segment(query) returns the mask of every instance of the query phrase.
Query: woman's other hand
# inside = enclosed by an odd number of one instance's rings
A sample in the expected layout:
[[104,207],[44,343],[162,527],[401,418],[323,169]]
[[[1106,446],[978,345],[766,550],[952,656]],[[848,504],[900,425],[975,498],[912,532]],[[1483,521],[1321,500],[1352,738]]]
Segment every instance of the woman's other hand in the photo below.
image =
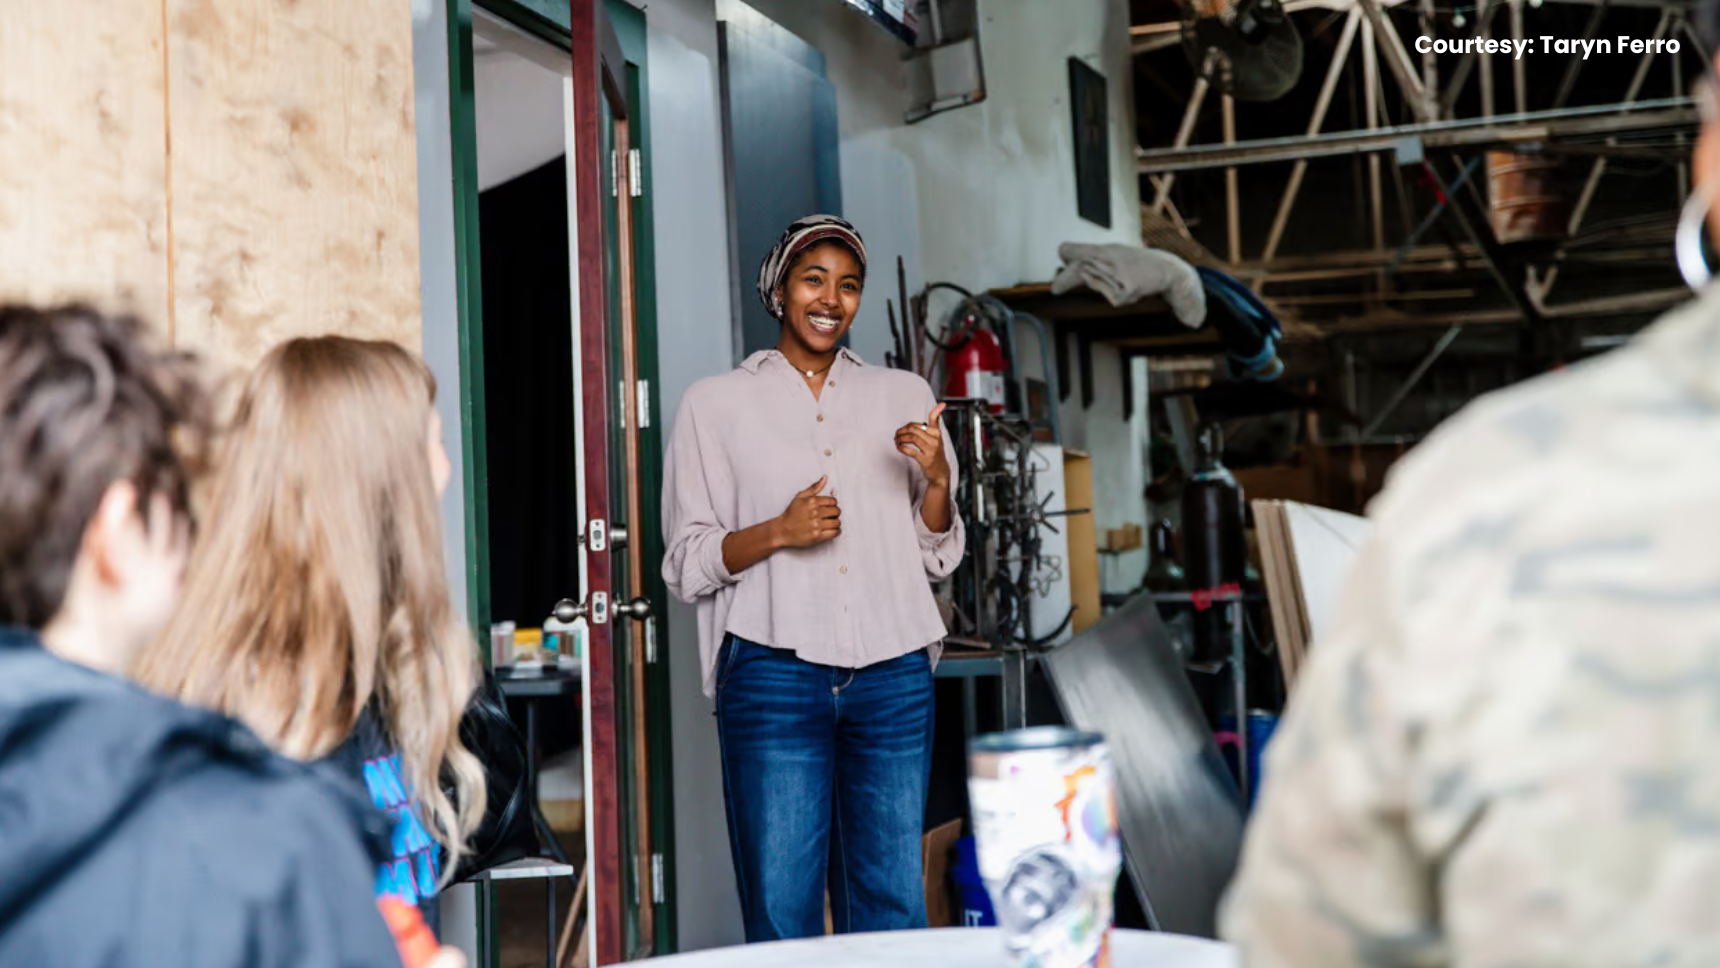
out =
[[946,406],[941,402],[932,409],[925,423],[909,423],[896,431],[895,441],[898,451],[913,458],[920,466],[929,484],[934,487],[948,488],[951,474],[945,452],[939,419]]
[[468,968],[468,960],[460,949],[450,946],[444,946],[426,968]]
[[780,547],[794,548],[809,547],[832,539],[840,534],[840,510],[836,498],[817,494],[827,481],[827,475],[797,494],[777,520]]

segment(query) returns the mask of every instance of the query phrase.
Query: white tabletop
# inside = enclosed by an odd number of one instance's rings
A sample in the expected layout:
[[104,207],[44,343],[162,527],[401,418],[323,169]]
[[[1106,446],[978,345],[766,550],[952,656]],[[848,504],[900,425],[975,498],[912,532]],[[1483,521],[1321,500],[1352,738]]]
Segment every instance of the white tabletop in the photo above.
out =
[[[989,928],[947,929],[835,936],[806,940],[723,948],[648,960],[648,963],[681,968],[760,968],[816,966],[820,968],[861,968],[866,965],[893,968],[1010,968],[1000,932]],[[1238,961],[1233,948],[1218,942],[1160,933],[1120,930],[1113,933],[1111,945],[1112,968],[1237,968]]]

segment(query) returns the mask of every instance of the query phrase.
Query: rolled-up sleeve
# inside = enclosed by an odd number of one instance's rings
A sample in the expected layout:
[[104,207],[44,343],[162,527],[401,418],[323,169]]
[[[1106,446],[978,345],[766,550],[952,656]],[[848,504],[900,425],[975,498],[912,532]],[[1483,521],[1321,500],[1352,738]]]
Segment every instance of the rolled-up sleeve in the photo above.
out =
[[962,559],[965,549],[965,528],[954,496],[959,485],[959,465],[953,445],[940,417],[940,429],[943,433],[943,445],[947,462],[950,468],[950,525],[944,532],[933,532],[925,523],[923,513],[924,502],[930,484],[922,473],[916,473],[913,488],[913,520],[917,536],[922,562],[929,580],[938,581],[950,575]]
[[729,531],[718,520],[715,508],[720,495],[713,493],[713,482],[720,488],[726,479],[720,467],[706,466],[704,441],[692,406],[684,398],[672,429],[666,457],[662,504],[665,545],[662,573],[669,591],[683,602],[691,603],[741,579],[730,573],[723,560],[722,544]]

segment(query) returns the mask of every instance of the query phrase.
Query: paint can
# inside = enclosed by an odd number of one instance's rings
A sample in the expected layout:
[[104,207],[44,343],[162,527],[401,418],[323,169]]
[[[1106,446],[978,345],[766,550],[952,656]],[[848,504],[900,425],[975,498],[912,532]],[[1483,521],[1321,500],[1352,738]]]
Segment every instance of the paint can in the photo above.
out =
[[1115,805],[1115,776],[1108,748],[1101,734],[1060,727],[1045,727],[985,735],[970,745],[970,795],[979,869],[1016,968],[1108,968],[1109,936],[1113,921],[1113,895],[1122,860]]

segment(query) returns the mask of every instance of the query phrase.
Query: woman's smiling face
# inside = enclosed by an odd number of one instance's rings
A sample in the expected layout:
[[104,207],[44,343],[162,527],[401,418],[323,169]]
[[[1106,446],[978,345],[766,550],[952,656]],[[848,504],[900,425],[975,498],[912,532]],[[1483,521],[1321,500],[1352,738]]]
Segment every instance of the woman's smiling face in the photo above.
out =
[[783,323],[786,333],[807,352],[820,356],[831,354],[853,322],[860,303],[863,281],[862,267],[852,252],[839,242],[825,242],[808,249],[797,257],[782,286]]

